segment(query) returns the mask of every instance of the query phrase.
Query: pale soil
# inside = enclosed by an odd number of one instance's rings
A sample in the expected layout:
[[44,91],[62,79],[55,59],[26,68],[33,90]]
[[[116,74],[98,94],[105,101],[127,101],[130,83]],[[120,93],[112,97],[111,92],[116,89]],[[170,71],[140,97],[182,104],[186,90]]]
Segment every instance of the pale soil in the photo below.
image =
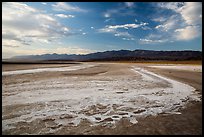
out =
[[2,71],[8,71],[19,70],[30,69],[43,68],[47,68],[62,67],[67,67],[77,65],[75,64],[3,64],[2,67]]
[[[4,126],[2,130],[3,134],[152,134],[156,135],[161,134],[202,134],[202,102],[189,102],[186,108],[180,109],[181,115],[175,114],[168,115],[160,114],[157,116],[150,116],[143,118],[138,118],[138,124],[131,124],[129,120],[125,118],[123,118],[117,123],[113,127],[110,125],[105,125],[91,126],[91,123],[87,119],[82,120],[78,126],[74,126],[71,124],[66,126],[54,123],[55,119],[59,118],[63,120],[72,119],[73,116],[64,114],[60,115],[41,117],[34,120],[30,120],[33,118],[28,118],[27,123],[26,121],[22,121],[12,124],[16,128],[4,130],[7,128]],[[101,63],[87,69],[65,72],[56,72],[40,73],[17,75],[8,76],[2,77],[2,82],[3,90],[2,97],[3,101],[2,114],[2,121],[10,119],[21,117],[21,115],[28,114],[33,111],[37,111],[41,110],[45,108],[47,104],[42,102],[36,103],[32,103],[18,104],[12,103],[9,105],[4,102],[4,98],[6,97],[15,95],[21,92],[27,92],[23,90],[15,90],[7,88],[12,86],[13,84],[17,84],[21,83],[23,84],[30,83],[43,80],[48,80],[54,78],[69,78],[76,78],[73,82],[78,89],[82,88],[87,86],[79,81],[86,81],[99,80],[110,81],[109,84],[110,84],[112,80],[116,80],[120,78],[127,79],[131,82],[132,79],[140,80],[141,76],[129,70],[133,64],[127,64]],[[196,72],[191,72],[191,73],[184,71],[160,69],[156,68],[148,68],[147,65],[137,65],[158,74],[172,78],[190,85],[197,89],[202,94],[202,73]],[[88,109],[84,109],[81,113],[85,113],[87,115],[91,115],[99,110],[100,113],[105,113],[107,107],[100,104],[96,104],[96,105]],[[152,83],[145,88],[153,88],[158,86],[166,88],[168,85],[160,83],[160,85]],[[122,84],[113,88],[120,89],[125,92],[128,87]],[[51,101],[50,106],[59,105],[57,101]],[[133,84],[133,88],[141,88],[142,85],[138,86]],[[103,90],[108,87],[104,86],[102,89],[101,87],[97,90]],[[35,68],[38,66],[33,65],[36,67],[25,67],[26,69]],[[103,119],[107,121],[111,121],[113,120],[110,118]],[[118,105],[114,105],[112,109],[117,109]],[[15,66],[15,68],[24,68],[21,66]],[[44,68],[48,65],[43,65]]]

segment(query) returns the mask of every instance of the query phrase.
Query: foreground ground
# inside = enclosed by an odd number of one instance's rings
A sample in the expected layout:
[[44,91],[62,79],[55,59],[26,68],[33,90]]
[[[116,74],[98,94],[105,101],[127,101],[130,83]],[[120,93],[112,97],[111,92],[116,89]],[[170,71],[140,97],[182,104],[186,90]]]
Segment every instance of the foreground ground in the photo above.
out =
[[[75,64],[53,65],[48,65],[12,66],[3,66],[2,89],[3,87],[2,100],[2,130],[3,134],[202,134],[202,102],[196,98],[202,98],[202,71],[197,69],[197,65],[193,65],[196,69],[179,69],[152,67],[154,65],[137,63],[138,64],[128,63],[83,63],[79,68]],[[51,69],[46,72],[42,69],[28,71],[22,71],[7,73],[3,72],[36,68],[46,68],[64,68],[59,71]],[[160,76],[164,76],[182,82],[181,84],[174,81],[171,82]],[[193,91],[192,98],[190,91],[187,95],[189,89]],[[178,89],[172,87],[174,83]],[[74,67],[67,71],[68,67]],[[177,94],[177,92],[182,92],[182,94]],[[161,101],[157,100],[161,97]]]

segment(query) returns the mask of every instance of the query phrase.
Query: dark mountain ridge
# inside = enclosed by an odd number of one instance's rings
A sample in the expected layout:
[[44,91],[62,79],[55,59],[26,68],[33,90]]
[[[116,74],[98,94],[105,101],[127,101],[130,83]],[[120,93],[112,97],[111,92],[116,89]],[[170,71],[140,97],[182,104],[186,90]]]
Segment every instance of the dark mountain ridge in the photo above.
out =
[[23,60],[21,59],[32,60],[58,60],[77,61],[128,61],[147,60],[171,60],[175,61],[180,60],[202,60],[202,52],[200,51],[193,51],[189,50],[181,51],[163,51],[143,50],[136,50],[132,51],[128,50],[121,50],[117,51],[113,50],[115,51],[109,51],[92,53],[84,55],[68,54],[55,54],[57,53],[51,54],[36,55],[18,56],[11,58],[12,59]]

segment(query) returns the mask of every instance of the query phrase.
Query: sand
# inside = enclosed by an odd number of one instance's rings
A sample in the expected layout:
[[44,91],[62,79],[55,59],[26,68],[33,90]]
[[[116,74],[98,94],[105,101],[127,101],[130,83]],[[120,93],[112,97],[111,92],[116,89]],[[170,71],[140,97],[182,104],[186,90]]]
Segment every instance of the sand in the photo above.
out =
[[[55,68],[51,72],[46,69],[41,69],[41,71],[34,71],[37,69],[32,69],[32,73],[23,73],[16,75],[14,71],[9,75],[2,76],[2,85],[3,91],[2,95],[3,115],[2,113],[3,134],[179,134],[183,134],[187,133],[195,135],[195,131],[174,131],[166,129],[163,117],[169,117],[176,115],[175,117],[185,115],[185,110],[191,107],[193,101],[195,106],[201,102],[201,96],[198,92],[202,89],[202,85],[195,86],[181,80],[175,81],[172,77],[168,78],[164,73],[157,73],[162,71],[157,68],[151,68],[145,65],[114,63],[90,63],[85,63],[79,66],[69,66],[79,69],[69,69],[65,67]],[[163,123],[163,127],[155,131],[155,127],[151,124],[154,123]],[[196,134],[201,134],[200,123],[196,121],[197,130]],[[174,126],[181,123],[178,121],[174,121]],[[149,130],[141,129],[145,127]],[[200,81],[199,77],[195,80]],[[199,113],[200,108],[196,109]],[[186,119],[189,118],[187,114]],[[196,74],[199,72],[193,72]]]

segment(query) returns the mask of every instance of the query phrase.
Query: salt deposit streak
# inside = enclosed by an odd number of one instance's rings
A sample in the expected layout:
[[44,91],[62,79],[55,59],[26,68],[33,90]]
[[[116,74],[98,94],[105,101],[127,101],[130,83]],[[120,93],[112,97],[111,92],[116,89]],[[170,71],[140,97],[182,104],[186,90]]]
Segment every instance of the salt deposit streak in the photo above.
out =
[[132,69],[134,70],[138,73],[142,75],[143,79],[144,77],[148,80],[150,79],[146,78],[147,77],[148,77],[147,75],[153,76],[165,81],[168,81],[170,84],[171,82],[172,88],[165,89],[165,93],[168,93],[176,95],[174,96],[176,97],[171,96],[167,97],[169,96],[164,96],[161,98],[159,98],[163,100],[163,101],[171,99],[169,100],[172,100],[173,98],[174,103],[181,103],[178,101],[185,97],[189,97],[193,99],[194,100],[200,100],[199,96],[196,94],[192,92],[196,89],[191,86],[174,80],[161,76],[149,71],[142,69]]
[[67,67],[51,68],[46,68],[32,69],[22,70],[10,71],[2,72],[2,76],[12,75],[17,74],[26,74],[31,73],[46,72],[61,71],[70,71],[82,69],[92,67],[95,65],[88,65],[84,64],[86,65],[74,66]]
[[[3,120],[4,130],[11,128],[13,128],[12,124],[22,121],[30,122],[38,118],[45,119],[48,117],[53,117],[56,124],[77,126],[83,119],[87,119],[93,126],[102,124],[109,125],[113,125],[122,118],[127,118],[132,124],[136,124],[139,121],[135,120],[139,117],[145,117],[151,115],[157,115],[161,113],[170,114],[178,114],[178,109],[184,106],[188,100],[193,100],[200,101],[200,97],[194,92],[194,88],[188,85],[156,74],[143,69],[133,66],[131,70],[142,75],[142,80],[134,80],[130,81],[127,77],[117,77],[117,79],[112,79],[108,81],[99,81],[103,84],[98,84],[99,80],[85,81],[83,80],[73,81],[69,78],[63,79],[63,78],[47,80],[44,88],[36,89],[43,81],[39,81],[36,83],[29,83],[33,85],[14,85],[18,87],[26,86],[25,92],[21,92],[15,95],[5,96],[2,100],[2,105],[4,106],[9,105],[35,103],[45,103],[47,106],[39,110],[29,110],[29,114],[23,111],[15,113],[21,113],[21,116]],[[130,87],[125,91],[118,87],[125,84],[137,85],[141,85],[145,83],[151,85],[152,83],[157,85],[169,83],[170,86],[163,88],[159,87],[153,88],[138,88]],[[55,85],[54,80],[58,86],[67,84],[65,83],[69,80],[69,84],[75,84],[75,86],[70,87],[69,85],[60,89],[54,87],[51,89],[46,89],[46,85]],[[5,86],[4,86],[4,88],[10,88]],[[102,89],[104,90],[97,90]]]
[[191,71],[202,72],[202,65],[175,65],[177,66],[173,65],[158,65],[154,66],[147,66],[150,67],[156,68],[169,69],[184,70]]

